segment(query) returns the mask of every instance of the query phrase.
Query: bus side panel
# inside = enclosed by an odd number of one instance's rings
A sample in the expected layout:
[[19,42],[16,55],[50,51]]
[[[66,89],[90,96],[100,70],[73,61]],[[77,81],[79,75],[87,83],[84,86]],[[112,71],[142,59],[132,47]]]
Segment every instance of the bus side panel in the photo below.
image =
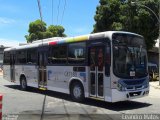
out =
[[9,65],[3,65],[3,78],[11,82],[11,66]]
[[105,101],[110,102],[111,102],[111,93],[112,95],[111,86],[111,77],[106,77],[105,75],[104,80],[104,91]]
[[[82,81],[82,83],[84,86],[85,87],[84,83],[86,83],[86,72],[79,72],[73,71],[73,66],[48,66],[47,69],[47,89],[50,90],[66,93],[70,94],[69,93],[69,84],[70,80],[77,79],[81,81]],[[84,88],[85,90],[87,89],[85,88]]]
[[66,66],[65,67],[63,66],[47,66],[47,89],[50,90],[61,92],[65,93],[69,93],[68,84],[69,78],[70,80],[71,75],[69,75],[69,73],[71,74],[72,72],[71,68],[70,68]]
[[15,68],[15,73],[16,83],[20,84],[20,76],[23,75],[25,76],[27,83],[28,86],[34,87],[38,88],[38,75],[36,74],[38,74],[36,66],[22,65],[16,65]]
[[24,71],[27,82],[28,87],[29,86],[38,88],[38,70],[36,65],[27,65],[25,66],[24,67]]
[[20,85],[20,76],[22,73],[22,65],[15,65],[15,78],[16,82],[15,80],[16,84]]

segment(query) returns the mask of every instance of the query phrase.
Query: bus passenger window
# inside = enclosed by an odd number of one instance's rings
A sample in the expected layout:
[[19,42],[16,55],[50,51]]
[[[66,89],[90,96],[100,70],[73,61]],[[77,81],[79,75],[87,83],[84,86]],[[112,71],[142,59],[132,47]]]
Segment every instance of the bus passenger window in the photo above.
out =
[[4,52],[4,59],[3,64],[5,65],[9,65],[10,63],[10,52]]
[[37,57],[37,53],[36,49],[30,49],[28,50],[27,51],[27,64],[36,64],[37,59],[36,55]]
[[26,64],[26,51],[25,50],[23,51],[22,49],[21,51],[17,51],[16,53],[17,59],[17,63],[20,64]]
[[51,64],[66,64],[67,60],[67,46],[54,46],[52,47],[51,48],[51,52],[48,58],[48,63]]
[[69,44],[68,62],[71,64],[83,64],[85,61],[85,50],[86,46],[85,43],[72,43],[74,44]]

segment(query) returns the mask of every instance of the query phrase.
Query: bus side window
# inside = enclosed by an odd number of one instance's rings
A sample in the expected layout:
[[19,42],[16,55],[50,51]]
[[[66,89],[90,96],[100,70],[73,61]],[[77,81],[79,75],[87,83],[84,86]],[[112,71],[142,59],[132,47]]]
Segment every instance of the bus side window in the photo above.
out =
[[55,46],[51,47],[51,52],[48,57],[48,60],[49,64],[60,64],[64,65],[62,64],[66,65],[67,63],[67,46],[66,45],[63,45],[59,46]]
[[24,50],[19,50],[17,51],[16,52],[16,58],[17,56],[16,60],[18,64],[26,64],[26,51]]
[[27,64],[36,64],[37,59],[36,55],[37,57],[37,53],[36,49],[30,49],[28,50],[27,51]]
[[79,42],[81,43],[75,43],[69,44],[68,59],[68,63],[71,64],[83,64],[84,63],[86,58],[85,57],[85,53],[86,49],[85,51],[86,45],[84,42]]
[[105,66],[105,74],[106,76],[110,76],[110,68],[111,60],[111,56],[110,47],[108,43],[106,46],[106,53]]

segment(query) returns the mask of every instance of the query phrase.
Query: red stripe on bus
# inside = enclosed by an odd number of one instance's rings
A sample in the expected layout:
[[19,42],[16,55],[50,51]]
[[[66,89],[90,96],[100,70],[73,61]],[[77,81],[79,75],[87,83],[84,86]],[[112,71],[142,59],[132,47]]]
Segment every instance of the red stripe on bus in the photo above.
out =
[[0,109],[2,109],[2,104],[0,104]]
[[3,96],[1,94],[0,97],[0,101],[2,101]]
[[53,41],[55,42],[49,42],[49,45],[56,45],[57,43],[57,41]]

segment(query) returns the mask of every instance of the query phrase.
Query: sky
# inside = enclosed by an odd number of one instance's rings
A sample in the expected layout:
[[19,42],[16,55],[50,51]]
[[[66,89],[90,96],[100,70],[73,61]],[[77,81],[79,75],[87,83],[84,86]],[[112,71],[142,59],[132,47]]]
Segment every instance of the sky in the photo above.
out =
[[[99,5],[99,0],[65,0],[53,0],[40,0],[43,21],[48,25],[46,26],[53,25],[62,25],[65,29],[65,34],[68,36],[75,36],[92,33],[93,28],[94,23],[95,25],[94,17],[96,10],[97,5]],[[25,37],[24,36],[28,34],[29,23],[34,21],[38,19],[40,19],[40,17],[37,0],[0,0],[0,45],[9,46],[14,46],[19,44],[20,43],[26,43]],[[52,10],[52,6],[53,4],[53,8]]]

